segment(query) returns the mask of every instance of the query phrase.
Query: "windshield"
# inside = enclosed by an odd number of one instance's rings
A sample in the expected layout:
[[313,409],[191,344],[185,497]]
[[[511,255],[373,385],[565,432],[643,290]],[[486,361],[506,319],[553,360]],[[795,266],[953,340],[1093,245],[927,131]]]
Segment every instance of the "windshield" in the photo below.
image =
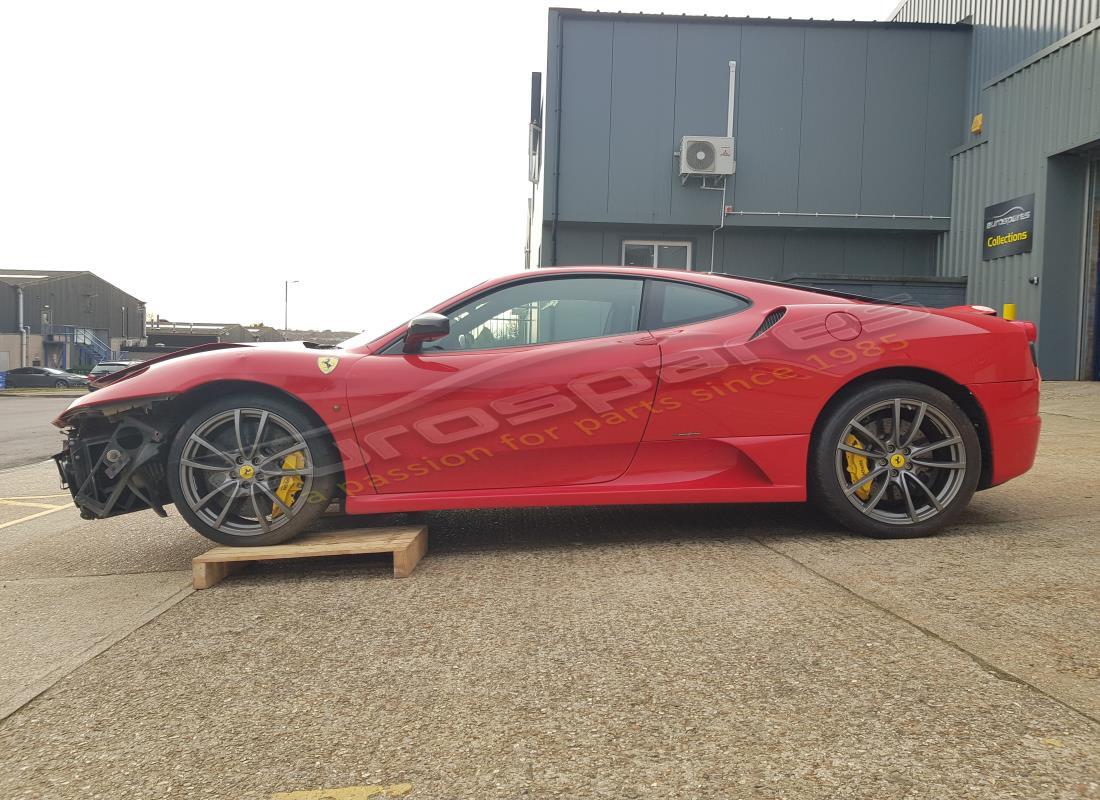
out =
[[[418,314],[413,313],[400,318],[388,316],[379,324],[372,324],[360,333],[337,345],[344,349],[352,349],[364,346],[388,333],[404,326]],[[470,289],[476,289],[489,281],[481,281]],[[449,303],[461,295],[456,294],[446,302]]]
[[408,320],[406,319],[395,323],[385,327],[376,326],[369,328],[354,336],[340,343],[338,347],[345,349],[351,349],[361,347],[367,344],[385,334],[399,327],[406,325]]

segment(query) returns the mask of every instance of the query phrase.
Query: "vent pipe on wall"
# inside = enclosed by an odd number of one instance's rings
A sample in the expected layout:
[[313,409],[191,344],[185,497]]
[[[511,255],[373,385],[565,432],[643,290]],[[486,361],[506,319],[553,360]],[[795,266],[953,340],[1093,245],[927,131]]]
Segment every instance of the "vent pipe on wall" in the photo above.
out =
[[736,86],[736,61],[729,61],[729,79],[728,96],[726,136],[732,138],[734,131],[735,88]]
[[[729,74],[726,136],[732,139],[734,131],[735,98],[736,82],[736,61],[730,60],[729,65]],[[710,271],[715,272],[715,261],[716,239],[719,232],[723,230],[727,212],[727,184],[731,177],[727,175],[723,177],[720,216],[719,225],[712,230],[710,265]]]
[[28,343],[29,329],[24,323],[24,293],[21,286],[17,286],[18,316],[18,327],[21,339],[20,362],[20,367],[26,367],[28,356]]

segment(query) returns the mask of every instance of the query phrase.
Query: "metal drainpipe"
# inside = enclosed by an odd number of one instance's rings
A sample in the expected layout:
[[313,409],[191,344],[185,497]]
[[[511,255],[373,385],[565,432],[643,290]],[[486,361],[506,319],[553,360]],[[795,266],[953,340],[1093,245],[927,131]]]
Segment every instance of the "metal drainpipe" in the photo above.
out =
[[[736,62],[731,60],[727,63],[729,68],[728,89],[727,118],[726,137],[732,139],[734,132],[735,110],[736,72]],[[727,187],[729,180],[734,176],[725,176],[723,178],[719,225],[712,230],[710,261],[710,270],[715,272],[715,263],[716,241],[718,234],[724,230],[726,215]],[[734,154],[736,158],[736,148]]]
[[29,330],[24,323],[24,295],[22,287],[17,285],[18,315],[18,326],[21,337],[20,367],[27,367]]

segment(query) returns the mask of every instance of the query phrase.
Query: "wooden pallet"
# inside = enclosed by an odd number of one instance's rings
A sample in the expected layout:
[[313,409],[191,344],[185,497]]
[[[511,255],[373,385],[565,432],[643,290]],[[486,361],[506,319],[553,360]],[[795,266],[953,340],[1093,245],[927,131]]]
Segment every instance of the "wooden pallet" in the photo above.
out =
[[247,562],[393,552],[394,578],[408,577],[427,550],[427,530],[425,525],[375,528],[307,535],[282,545],[251,547],[234,547],[218,546],[192,560],[193,585],[196,590],[211,588]]

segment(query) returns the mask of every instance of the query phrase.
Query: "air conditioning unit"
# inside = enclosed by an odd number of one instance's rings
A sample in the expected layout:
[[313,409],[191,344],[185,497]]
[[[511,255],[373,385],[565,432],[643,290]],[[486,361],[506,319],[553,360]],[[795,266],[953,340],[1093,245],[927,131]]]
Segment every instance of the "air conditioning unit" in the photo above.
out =
[[713,176],[730,175],[735,172],[734,141],[732,137],[701,136],[684,136],[681,141],[680,150],[680,176]]

